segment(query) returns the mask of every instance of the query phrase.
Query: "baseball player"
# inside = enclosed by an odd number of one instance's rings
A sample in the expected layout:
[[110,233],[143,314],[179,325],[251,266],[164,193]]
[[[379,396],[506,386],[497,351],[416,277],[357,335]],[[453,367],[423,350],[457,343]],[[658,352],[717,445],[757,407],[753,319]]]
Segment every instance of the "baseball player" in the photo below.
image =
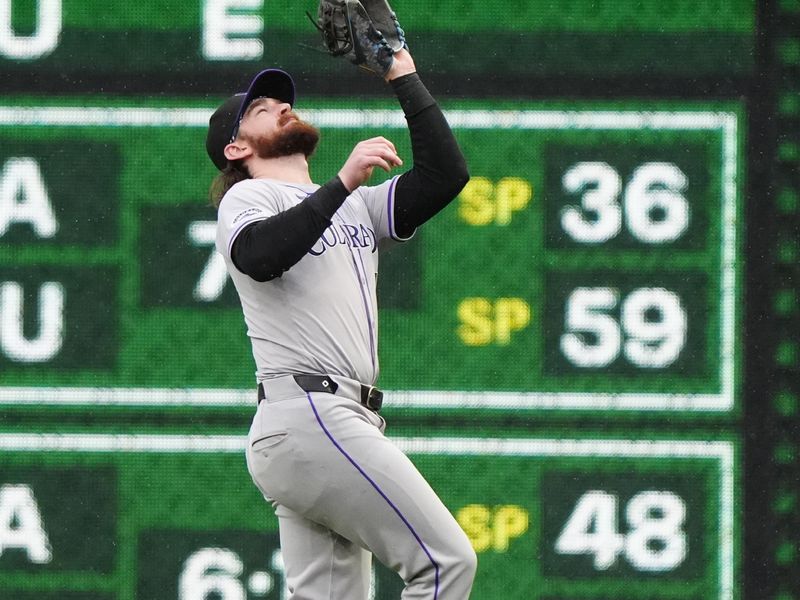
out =
[[379,412],[383,394],[374,387],[378,372],[376,280],[380,247],[405,240],[456,196],[469,178],[463,156],[442,113],[416,73],[412,56],[404,49],[396,52],[384,77],[395,93],[406,116],[412,143],[413,167],[377,186],[365,186],[375,167],[390,171],[404,164],[391,141],[380,136],[358,142],[334,178],[320,186],[310,181],[308,161],[317,144],[319,132],[294,114],[295,86],[289,74],[276,68],[260,72],[245,92],[227,99],[211,117],[207,139],[208,154],[221,172],[211,189],[218,203],[217,250],[222,254],[239,295],[257,368],[258,406],[248,437],[247,462],[251,477],[277,514],[287,584],[293,600],[366,600],[372,555],[399,574],[405,582],[404,600],[461,600],[468,599],[476,568],[476,556],[464,532],[411,461],[384,435],[385,421]]

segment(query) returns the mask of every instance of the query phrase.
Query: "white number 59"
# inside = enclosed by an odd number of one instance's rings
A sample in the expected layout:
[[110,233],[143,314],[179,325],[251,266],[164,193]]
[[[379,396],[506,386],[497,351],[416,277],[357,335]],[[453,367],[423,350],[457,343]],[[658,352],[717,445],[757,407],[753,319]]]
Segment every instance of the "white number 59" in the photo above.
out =
[[565,333],[561,336],[560,345],[562,352],[574,365],[584,368],[596,368],[608,366],[622,353],[629,362],[641,368],[664,368],[670,365],[678,358],[686,343],[687,317],[677,294],[663,288],[641,288],[634,290],[622,301],[620,322],[607,313],[615,308],[619,301],[619,293],[615,288],[599,287],[595,288],[576,288],[567,299],[565,310]]

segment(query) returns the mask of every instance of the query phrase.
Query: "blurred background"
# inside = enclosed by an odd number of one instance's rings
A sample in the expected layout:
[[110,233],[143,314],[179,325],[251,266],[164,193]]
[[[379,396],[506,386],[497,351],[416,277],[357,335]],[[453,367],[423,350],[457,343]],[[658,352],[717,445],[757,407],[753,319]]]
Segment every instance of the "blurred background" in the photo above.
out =
[[[389,435],[409,454],[459,520],[479,554],[476,600],[792,600],[800,598],[799,370],[800,366],[800,0],[393,0],[421,76],[442,105],[467,158],[473,178],[457,199],[408,243],[381,255],[381,377]],[[249,479],[241,449],[255,406],[254,364],[235,292],[213,247],[215,216],[206,196],[215,171],[204,150],[205,127],[214,108],[267,65],[285,68],[296,78],[298,114],[322,129],[322,143],[310,166],[316,182],[332,178],[356,142],[381,133],[411,158],[404,120],[387,84],[325,54],[305,11],[317,14],[312,0],[139,0],[0,0],[0,600],[275,600],[287,598],[274,516]],[[372,598],[398,598],[403,585],[396,575],[376,564]]]

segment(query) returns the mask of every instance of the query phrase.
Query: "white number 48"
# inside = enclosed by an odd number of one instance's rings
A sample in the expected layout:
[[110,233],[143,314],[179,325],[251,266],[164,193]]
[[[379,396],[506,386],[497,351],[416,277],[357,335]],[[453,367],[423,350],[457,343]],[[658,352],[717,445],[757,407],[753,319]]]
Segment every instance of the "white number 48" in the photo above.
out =
[[555,549],[559,554],[576,555],[594,555],[593,565],[596,570],[606,570],[613,566],[621,553],[636,570],[651,572],[660,572],[674,570],[685,560],[687,551],[686,535],[682,528],[686,517],[686,505],[680,497],[670,491],[644,491],[633,496],[626,506],[625,515],[629,530],[625,535],[619,532],[617,519],[618,509],[618,496],[604,491],[593,490],[582,494],[556,542]]

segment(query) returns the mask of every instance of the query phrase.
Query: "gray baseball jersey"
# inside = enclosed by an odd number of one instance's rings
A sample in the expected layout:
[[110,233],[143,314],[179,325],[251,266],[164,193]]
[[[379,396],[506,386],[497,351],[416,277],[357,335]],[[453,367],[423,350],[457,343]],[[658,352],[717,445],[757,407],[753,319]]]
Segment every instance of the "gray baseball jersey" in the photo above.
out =
[[401,241],[394,230],[393,213],[395,177],[377,186],[357,188],[345,201],[333,217],[332,223],[304,257],[280,277],[266,282],[259,282],[242,273],[231,262],[231,248],[238,234],[248,225],[291,208],[319,188],[317,184],[297,184],[268,179],[248,179],[233,185],[219,205],[216,246],[225,259],[230,274],[240,298],[257,368],[256,376],[259,381],[290,374],[323,374],[338,375],[369,384],[375,383],[379,370],[377,348],[378,331],[376,290],[378,266],[378,246],[394,240]]

